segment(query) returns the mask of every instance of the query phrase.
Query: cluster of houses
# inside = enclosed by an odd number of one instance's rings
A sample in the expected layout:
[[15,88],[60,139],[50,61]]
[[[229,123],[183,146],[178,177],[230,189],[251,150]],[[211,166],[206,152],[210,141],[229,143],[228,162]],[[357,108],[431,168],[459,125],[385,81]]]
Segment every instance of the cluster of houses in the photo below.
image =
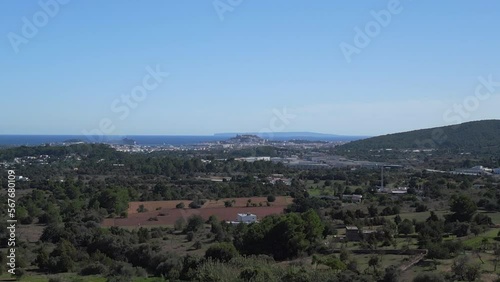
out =
[[477,166],[467,169],[458,169],[453,171],[452,173],[454,174],[473,175],[483,175],[496,174],[500,174],[500,168],[489,168],[481,166]]
[[378,192],[383,193],[394,195],[403,195],[408,193],[408,187],[401,187],[393,188],[383,187],[379,187],[378,190]]
[[0,162],[0,166],[7,167],[5,168],[18,164],[25,164],[29,165],[36,164],[40,164],[44,165],[48,164],[48,163],[50,156],[48,155],[41,155],[37,156],[33,156],[17,157],[12,160],[14,161],[8,162]]
[[278,182],[281,182],[288,186],[290,186],[292,181],[290,178],[285,178],[283,174],[272,174],[271,176],[267,178],[269,182],[270,183],[274,185],[275,184]]

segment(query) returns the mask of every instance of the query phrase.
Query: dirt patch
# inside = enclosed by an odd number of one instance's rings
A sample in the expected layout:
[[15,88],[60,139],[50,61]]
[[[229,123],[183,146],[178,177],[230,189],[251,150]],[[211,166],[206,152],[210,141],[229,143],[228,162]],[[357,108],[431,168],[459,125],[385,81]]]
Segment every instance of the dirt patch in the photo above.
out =
[[[172,200],[170,201],[154,201],[134,202],[130,202],[128,212],[129,215],[139,213],[138,210],[141,205],[149,212],[153,211],[157,211],[165,209],[171,209],[175,208],[177,204],[184,203],[186,209],[192,201],[188,200]],[[228,198],[216,200],[212,200],[206,201],[204,205],[200,208],[221,208],[225,207],[225,202],[234,200],[233,207],[246,207],[249,199],[251,204],[255,204],[257,205],[262,204],[262,206],[267,206],[267,197],[249,197],[247,198]],[[271,207],[278,206],[287,206],[293,202],[293,198],[286,196],[278,196],[275,201],[270,203]]]
[[[174,201],[163,201],[131,202],[129,206],[128,218],[109,218],[104,220],[102,226],[128,226],[173,225],[178,218],[183,218],[187,220],[191,215],[201,215],[204,219],[208,219],[211,215],[215,215],[218,219],[229,221],[236,220],[238,213],[251,213],[257,215],[258,220],[266,216],[274,214],[279,214],[283,213],[285,207],[292,202],[292,197],[276,197],[276,201],[269,206],[266,205],[254,207],[247,207],[248,199],[251,199],[251,203],[266,203],[267,197],[252,197],[250,198],[234,198],[235,201],[232,207],[224,207],[224,202],[234,200],[232,198],[208,201],[199,209],[192,209],[188,208],[180,209],[174,207],[182,201],[186,207],[191,201],[180,200]],[[136,212],[140,205],[144,205],[148,212]]]

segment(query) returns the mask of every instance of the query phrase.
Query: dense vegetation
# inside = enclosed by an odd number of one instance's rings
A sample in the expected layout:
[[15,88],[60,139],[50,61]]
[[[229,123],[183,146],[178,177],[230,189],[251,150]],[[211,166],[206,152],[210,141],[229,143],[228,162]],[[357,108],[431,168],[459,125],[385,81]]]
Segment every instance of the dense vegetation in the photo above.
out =
[[[387,169],[384,179],[384,187],[408,187],[407,194],[395,195],[380,192],[380,171],[366,168],[347,168],[299,170],[265,161],[248,162],[238,161],[233,158],[270,151],[283,154],[279,149],[268,148],[225,152],[226,158],[220,158],[219,152],[162,152],[137,154],[118,152],[105,145],[84,144],[71,146],[20,147],[0,150],[0,159],[18,175],[29,177],[29,182],[18,181],[17,217],[20,226],[34,234],[32,239],[18,238],[18,276],[48,275],[54,281],[68,281],[65,275],[74,275],[88,280],[100,277],[108,281],[129,281],[140,278],[144,281],[435,281],[478,280],[485,275],[496,273],[496,262],[500,260],[499,236],[495,224],[499,224],[500,198],[498,179],[492,176],[470,176],[432,173],[427,171],[402,168]],[[126,218],[129,201],[190,200],[189,204],[178,203],[176,209],[198,209],[205,200],[260,196],[272,204],[280,194],[293,197],[293,203],[284,209],[284,213],[260,218],[258,223],[233,225],[214,216],[207,219],[197,215],[178,219],[174,226],[160,226],[125,228],[100,226],[104,218]],[[413,277],[403,270],[412,260],[423,261],[415,266],[429,265],[433,268]],[[8,240],[7,229],[3,220],[0,224],[0,246],[4,253]],[[356,226],[359,230],[359,241],[347,239],[345,226]],[[289,186],[282,182],[270,183],[269,177],[277,174],[291,179]],[[362,195],[362,202],[353,204],[348,195]],[[225,177],[221,182],[209,181],[209,177]],[[1,202],[0,211],[5,217],[6,203]],[[8,187],[2,176],[2,188]],[[484,262],[478,264],[477,256]],[[4,263],[0,269],[6,271]]]
[[433,128],[400,133],[390,134],[351,142],[342,146],[338,147],[336,151],[341,154],[350,155],[362,154],[369,156],[368,152],[390,149],[401,155],[401,150],[436,150],[440,153],[445,154],[454,154],[467,153],[476,156],[498,156],[500,153],[500,120],[485,120],[463,123],[463,124]]

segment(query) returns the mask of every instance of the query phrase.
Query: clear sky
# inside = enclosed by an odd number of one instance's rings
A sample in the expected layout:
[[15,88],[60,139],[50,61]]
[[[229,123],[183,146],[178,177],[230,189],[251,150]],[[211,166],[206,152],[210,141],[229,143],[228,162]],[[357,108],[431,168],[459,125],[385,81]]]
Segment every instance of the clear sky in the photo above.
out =
[[[208,134],[219,132],[301,131],[357,135],[375,135],[475,120],[500,118],[500,36],[500,1],[421,0],[381,1],[210,0],[86,1],[67,0],[13,1],[0,3],[0,86],[0,134],[77,134],[104,129],[113,134]],[[160,70],[155,79],[150,74],[156,67]],[[479,76],[491,82],[480,83]]]

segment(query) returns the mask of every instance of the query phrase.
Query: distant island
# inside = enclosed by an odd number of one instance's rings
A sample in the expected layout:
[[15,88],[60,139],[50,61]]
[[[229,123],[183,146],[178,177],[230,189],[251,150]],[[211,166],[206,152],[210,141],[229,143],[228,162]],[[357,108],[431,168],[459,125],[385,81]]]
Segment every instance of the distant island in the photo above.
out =
[[319,133],[309,132],[251,132],[247,133],[217,133],[213,135],[216,137],[223,137],[230,138],[238,136],[248,136],[252,135],[263,139],[283,141],[294,140],[319,141],[353,141],[368,138],[368,136],[354,136],[340,135]]

